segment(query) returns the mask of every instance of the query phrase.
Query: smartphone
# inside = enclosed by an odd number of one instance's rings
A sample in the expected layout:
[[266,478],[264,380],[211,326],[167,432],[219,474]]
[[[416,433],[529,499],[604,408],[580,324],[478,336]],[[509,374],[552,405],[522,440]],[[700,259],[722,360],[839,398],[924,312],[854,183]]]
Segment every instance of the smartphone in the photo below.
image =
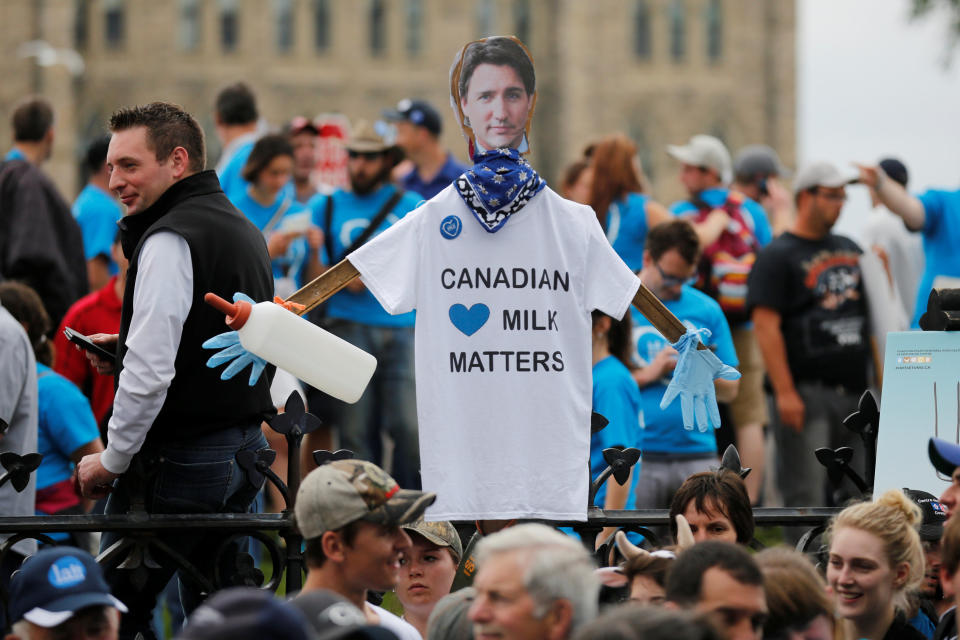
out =
[[71,342],[107,361],[114,364],[116,363],[116,358],[115,354],[110,352],[93,342],[86,336],[75,331],[68,327],[64,327],[64,336]]

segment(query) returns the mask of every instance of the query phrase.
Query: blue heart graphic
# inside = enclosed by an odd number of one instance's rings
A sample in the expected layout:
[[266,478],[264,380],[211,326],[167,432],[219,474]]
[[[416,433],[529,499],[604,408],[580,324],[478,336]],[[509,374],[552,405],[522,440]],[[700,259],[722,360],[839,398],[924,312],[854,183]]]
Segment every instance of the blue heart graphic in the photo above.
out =
[[451,306],[449,310],[449,316],[451,321],[455,327],[467,336],[471,336],[481,328],[487,321],[490,315],[490,311],[486,304],[479,303],[475,304],[468,309],[465,305],[457,303]]

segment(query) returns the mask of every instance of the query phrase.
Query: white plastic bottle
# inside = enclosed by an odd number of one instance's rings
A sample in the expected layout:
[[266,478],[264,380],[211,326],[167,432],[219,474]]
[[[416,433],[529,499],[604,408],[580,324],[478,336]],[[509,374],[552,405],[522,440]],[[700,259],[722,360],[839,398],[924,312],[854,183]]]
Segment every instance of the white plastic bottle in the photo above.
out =
[[241,345],[246,350],[287,371],[299,379],[322,391],[347,403],[354,403],[359,399],[374,373],[377,363],[375,357],[304,319],[274,302],[261,302],[254,305],[242,300],[232,303],[212,293],[206,293],[205,302],[227,315],[226,324],[238,332]]

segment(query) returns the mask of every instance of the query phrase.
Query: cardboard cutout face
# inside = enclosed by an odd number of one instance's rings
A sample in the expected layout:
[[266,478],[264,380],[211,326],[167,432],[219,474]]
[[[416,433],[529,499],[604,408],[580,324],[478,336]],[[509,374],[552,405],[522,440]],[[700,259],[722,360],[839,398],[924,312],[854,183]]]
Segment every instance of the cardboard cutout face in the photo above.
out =
[[527,138],[536,100],[535,75],[532,59],[523,44],[512,36],[487,38],[469,43],[459,53],[451,70],[451,104],[467,140],[471,156],[477,151],[508,147],[518,149],[522,154],[528,151]]

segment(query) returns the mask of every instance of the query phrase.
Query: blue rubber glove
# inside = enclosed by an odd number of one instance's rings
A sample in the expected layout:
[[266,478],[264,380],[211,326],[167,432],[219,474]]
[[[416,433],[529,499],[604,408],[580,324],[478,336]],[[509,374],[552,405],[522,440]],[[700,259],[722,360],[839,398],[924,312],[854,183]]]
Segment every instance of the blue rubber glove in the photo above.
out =
[[714,379],[719,378],[731,380],[739,379],[741,375],[737,370],[721,362],[710,349],[701,350],[697,349],[702,333],[705,340],[710,336],[710,331],[705,328],[696,330],[690,329],[672,346],[677,350],[679,357],[672,379],[665,392],[659,407],[664,410],[678,395],[680,399],[684,429],[691,430],[695,424],[701,432],[705,432],[710,426],[720,428],[720,417],[715,394]]
[[[213,337],[203,343],[202,347],[206,349],[220,349],[222,350],[210,357],[206,364],[207,368],[215,368],[225,363],[230,362],[221,374],[221,380],[228,380],[245,368],[248,364],[252,364],[249,382],[249,386],[254,386],[265,368],[267,364],[265,360],[244,349],[240,343],[239,333],[235,331],[229,331]],[[243,300],[252,304],[256,304],[250,297],[238,291],[233,297],[234,302]]]

